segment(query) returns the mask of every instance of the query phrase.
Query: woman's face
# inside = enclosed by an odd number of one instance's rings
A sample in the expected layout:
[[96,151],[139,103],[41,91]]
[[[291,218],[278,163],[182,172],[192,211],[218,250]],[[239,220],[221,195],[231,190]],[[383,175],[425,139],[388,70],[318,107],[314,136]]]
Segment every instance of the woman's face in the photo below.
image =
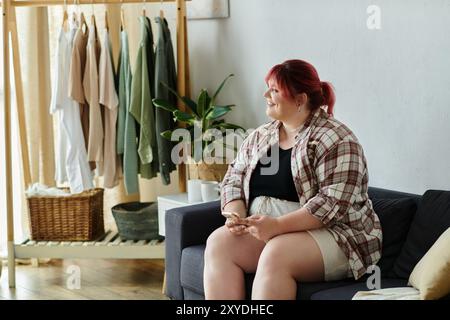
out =
[[282,96],[276,84],[271,78],[268,82],[268,88],[264,95],[266,99],[267,104],[266,113],[270,118],[277,120],[284,121],[289,119],[293,116],[298,112],[298,107],[297,107],[294,99],[290,99]]

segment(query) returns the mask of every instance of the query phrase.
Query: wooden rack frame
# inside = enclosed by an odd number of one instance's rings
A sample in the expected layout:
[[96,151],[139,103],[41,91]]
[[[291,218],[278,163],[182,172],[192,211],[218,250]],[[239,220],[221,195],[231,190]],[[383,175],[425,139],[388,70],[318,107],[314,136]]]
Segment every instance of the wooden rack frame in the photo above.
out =
[[[77,0],[73,1],[55,0],[3,0],[1,4],[3,17],[3,58],[4,114],[4,121],[6,185],[7,234],[8,256],[8,278],[10,288],[15,287],[15,258],[37,258],[41,257],[56,258],[122,258],[126,259],[137,258],[164,258],[164,244],[144,241],[135,242],[131,241],[122,241],[118,235],[109,231],[100,239],[96,241],[82,243],[60,242],[36,242],[27,240],[19,244],[14,244],[14,224],[12,184],[11,121],[10,54],[10,35],[13,60],[13,70],[15,82],[18,119],[22,157],[24,185],[28,186],[31,182],[30,168],[26,132],[24,106],[16,15],[15,7],[45,7],[55,5],[110,4],[124,4],[128,3],[143,4],[153,2],[176,2],[177,8],[177,26],[176,30],[177,46],[177,81],[178,91],[181,96],[190,96],[188,47],[187,36],[186,9],[186,0]],[[178,166],[179,180],[179,188],[181,192],[186,192],[186,169],[184,164]],[[179,100],[179,108],[185,112],[185,106]]]

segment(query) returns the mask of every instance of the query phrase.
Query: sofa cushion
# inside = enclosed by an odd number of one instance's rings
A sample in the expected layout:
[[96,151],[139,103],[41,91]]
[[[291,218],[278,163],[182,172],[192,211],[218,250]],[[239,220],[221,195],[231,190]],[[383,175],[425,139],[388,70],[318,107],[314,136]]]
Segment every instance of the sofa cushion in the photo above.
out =
[[[356,283],[354,279],[351,278],[347,279],[342,280],[325,282],[326,281],[316,282],[297,282],[297,295],[296,300],[310,300],[312,295],[317,292],[333,288],[338,287],[344,286]],[[246,286],[246,299],[251,300],[251,292],[255,274],[245,274]]]
[[[185,299],[199,299],[204,296],[203,281],[204,255],[205,245],[198,245],[185,248],[182,252],[181,265],[181,284],[183,288],[185,296]],[[336,281],[324,282],[298,283],[297,299],[305,300],[309,300],[313,293],[323,290],[355,283],[355,281],[351,279]],[[254,277],[254,274],[245,274],[247,299],[251,299],[251,290]]]
[[326,281],[320,282],[309,282],[297,283],[297,300],[311,300],[313,295],[317,293],[322,291],[359,283],[353,279],[345,279],[343,280],[334,281],[324,282]]
[[440,236],[450,225],[450,191],[429,190],[423,195],[416,214],[413,220],[404,245],[400,254],[394,264],[393,271],[396,277],[407,279],[415,266]]
[[417,205],[415,200],[411,198],[404,198],[402,199],[373,199],[372,202],[374,210],[379,217],[383,233],[382,256],[380,260],[377,264],[380,267],[382,276],[390,276],[395,260],[399,255],[401,251],[408,233],[411,223],[417,209]]
[[369,197],[371,200],[376,199],[393,199],[408,198],[412,198],[416,200],[416,202],[420,202],[421,196],[421,195],[392,190],[374,187],[369,186],[368,189],[368,193]]
[[[367,291],[369,290],[365,282],[360,282],[349,285],[331,289],[320,291],[316,293],[311,296],[311,300],[351,300],[354,295],[359,291]],[[403,287],[407,286],[407,280],[403,279],[396,279],[382,278],[380,282],[381,287],[380,289],[392,288],[397,287]]]
[[409,279],[409,283],[420,291],[420,296],[422,300],[431,300],[438,299],[446,295],[450,294],[450,228],[448,228],[438,239],[415,267],[412,272]]
[[184,288],[183,289],[184,300],[205,300],[204,295],[198,293],[194,291]]

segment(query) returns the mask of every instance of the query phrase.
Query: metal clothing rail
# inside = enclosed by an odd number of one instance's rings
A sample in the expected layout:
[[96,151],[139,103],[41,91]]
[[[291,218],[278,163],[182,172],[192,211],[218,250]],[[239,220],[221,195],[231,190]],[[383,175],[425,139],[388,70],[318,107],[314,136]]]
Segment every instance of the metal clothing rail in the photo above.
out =
[[[136,0],[104,0],[102,1],[94,0],[38,0],[10,0],[10,7],[45,7],[55,5],[65,5],[63,4],[71,5],[94,4],[118,4],[137,3],[146,4],[144,3],[159,2],[174,2],[177,0],[140,0],[142,1]],[[187,1],[192,1],[190,0],[184,0]]]
[[[25,187],[29,185],[31,180],[26,132],[24,106],[18,38],[17,33],[17,25],[15,7],[45,7],[55,5],[108,4],[123,4],[128,3],[143,4],[153,2],[176,2],[177,8],[176,36],[177,40],[177,81],[178,91],[181,96],[190,96],[189,73],[189,64],[187,34],[186,11],[186,0],[97,0],[75,0],[71,1],[57,0],[3,0],[1,4],[3,18],[2,23],[3,31],[3,75],[4,97],[4,130],[3,134],[5,138],[6,198],[7,222],[8,268],[9,287],[15,287],[15,257],[26,258],[39,257],[44,244],[29,242],[24,250],[24,244],[14,244],[14,223],[12,185],[11,122],[10,47],[12,51],[13,72],[15,80],[18,122],[22,156],[24,183]],[[97,256],[89,249],[101,250],[103,258],[109,252],[113,252],[109,249],[99,249],[98,246],[103,244],[110,245],[104,241],[94,245],[84,244],[82,250],[76,249],[77,257],[93,258]],[[140,245],[146,245],[145,250],[137,250],[136,258],[146,258],[163,257],[164,250],[159,246],[154,246],[157,251],[145,254],[149,244],[143,243],[137,243],[129,248],[136,248]],[[53,257],[65,258],[68,254],[66,250],[58,248],[59,244],[52,244],[45,247],[45,252]],[[184,164],[178,166],[179,182],[179,188],[181,192],[186,192],[186,169]],[[179,100],[179,108],[185,112],[185,106]],[[126,258],[134,258],[133,254],[127,254]],[[117,251],[111,257],[121,256]],[[116,238],[115,242],[120,242],[120,238]]]

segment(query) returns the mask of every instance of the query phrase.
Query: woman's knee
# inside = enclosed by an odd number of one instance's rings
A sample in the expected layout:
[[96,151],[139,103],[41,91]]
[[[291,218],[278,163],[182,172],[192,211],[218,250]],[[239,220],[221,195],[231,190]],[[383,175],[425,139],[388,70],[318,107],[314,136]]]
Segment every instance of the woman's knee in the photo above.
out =
[[279,243],[274,241],[270,240],[266,245],[263,250],[259,259],[257,268],[257,272],[261,275],[263,274],[267,276],[283,273],[288,270],[288,266],[286,256],[287,252],[281,247]]
[[226,226],[222,226],[217,229],[213,232],[209,236],[206,243],[205,256],[215,255],[217,254],[226,255],[228,246],[230,248],[230,242],[233,241],[231,234],[228,230]]
[[[269,240],[262,253],[258,265],[261,269],[269,274],[275,272],[278,274],[287,274],[292,275],[294,272],[293,267],[294,269],[297,261],[302,259],[301,255],[303,244],[301,244],[299,240],[303,239],[303,234],[299,233],[294,238],[292,234],[282,234]],[[293,241],[295,249],[293,249],[293,245]]]
[[217,229],[211,234],[207,240],[205,255],[205,264],[215,260],[218,263],[222,263],[225,261],[228,263],[232,263],[236,265],[246,272],[255,272],[258,260],[265,243],[256,239],[252,236],[248,234],[240,235],[235,235],[230,232],[226,226],[224,226]]
[[302,279],[309,280],[320,280],[323,276],[323,268],[322,255],[313,238],[307,232],[297,232],[299,233],[285,234],[275,237],[268,242],[261,255],[258,265],[258,270],[260,276],[273,277],[273,275],[282,276],[286,276],[294,278],[298,280]]

